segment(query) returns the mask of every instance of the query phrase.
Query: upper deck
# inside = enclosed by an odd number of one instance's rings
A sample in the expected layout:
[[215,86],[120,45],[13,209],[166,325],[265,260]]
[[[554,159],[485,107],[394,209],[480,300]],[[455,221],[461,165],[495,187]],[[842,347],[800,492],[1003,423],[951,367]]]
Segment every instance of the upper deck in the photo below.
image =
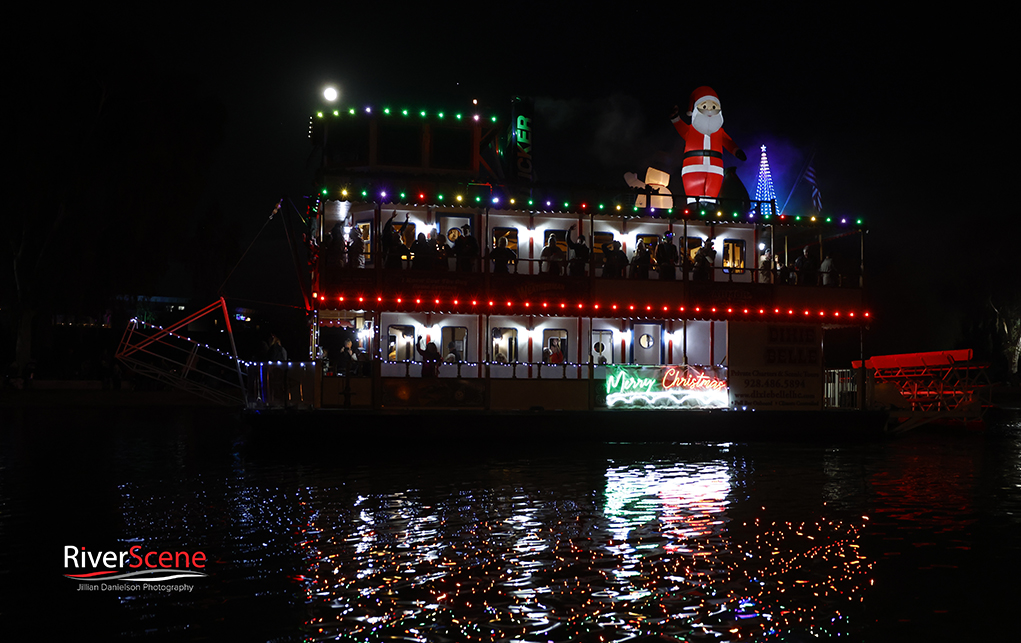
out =
[[[597,215],[580,211],[543,212],[479,207],[453,208],[428,204],[323,202],[325,232],[318,251],[313,290],[319,307],[376,310],[432,310],[438,312],[485,312],[692,319],[793,320],[845,325],[865,320],[860,255],[862,229],[851,227],[798,226],[741,221],[721,221],[717,213],[678,217]],[[484,240],[478,253],[458,259],[453,247],[464,226]],[[391,251],[381,241],[386,222],[393,214],[404,244]],[[491,257],[501,238],[516,256],[503,273]],[[609,254],[613,243],[619,244],[627,265],[614,267]],[[808,249],[816,269],[800,270],[793,264]],[[428,263],[420,256],[425,248],[414,241],[423,231],[430,239]],[[568,238],[577,245],[579,229],[585,233],[587,251],[568,247]],[[838,258],[827,275],[819,270],[827,253]],[[360,253],[350,241],[356,227]],[[781,264],[763,258],[776,255]]]
[[[867,317],[862,293],[865,226],[860,219],[779,212],[776,203],[751,201],[740,182],[724,187],[719,199],[688,202],[683,195],[666,197],[649,187],[588,187],[545,185],[533,182],[534,121],[528,101],[514,100],[509,119],[473,108],[462,113],[389,108],[324,111],[312,117],[310,137],[323,153],[314,212],[312,297],[319,308],[391,311],[408,310],[461,313],[543,314],[691,319],[791,320],[838,325],[862,323]],[[479,248],[469,257],[455,255],[464,225]],[[515,255],[504,273],[491,256],[501,242]],[[568,247],[583,234],[586,250]],[[388,229],[400,234],[399,244],[386,238]],[[807,253],[807,270],[796,260]],[[610,256],[615,243],[623,254]]]

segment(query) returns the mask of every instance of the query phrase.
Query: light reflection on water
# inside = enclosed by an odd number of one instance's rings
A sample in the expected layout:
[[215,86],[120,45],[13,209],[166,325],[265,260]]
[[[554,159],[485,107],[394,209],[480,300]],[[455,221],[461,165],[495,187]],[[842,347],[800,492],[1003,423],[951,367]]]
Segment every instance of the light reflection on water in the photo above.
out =
[[[1003,541],[1020,523],[1021,444],[1015,428],[989,448],[992,437],[920,433],[892,443],[860,445],[737,444],[603,445],[557,455],[532,447],[499,454],[444,452],[351,454],[340,444],[288,451],[227,429],[219,433],[191,418],[141,430],[129,421],[86,454],[89,468],[106,467],[102,479],[75,475],[74,463],[88,447],[68,439],[52,458],[73,476],[79,493],[104,520],[55,527],[54,545],[81,541],[98,549],[127,548],[136,543],[209,551],[211,575],[189,594],[121,593],[110,596],[63,596],[127,635],[156,634],[170,639],[215,637],[283,641],[622,641],[645,635],[667,635],[682,640],[782,640],[842,637],[895,640],[924,626],[935,636],[949,622],[960,623],[1019,567],[995,562],[1018,551],[1018,543]],[[31,446],[8,441],[0,463],[0,534],[24,527],[34,507],[55,508],[52,497],[23,497],[33,475],[25,466]],[[977,597],[939,588],[943,577],[959,584],[980,573],[992,581]],[[95,532],[117,538],[114,548]]]

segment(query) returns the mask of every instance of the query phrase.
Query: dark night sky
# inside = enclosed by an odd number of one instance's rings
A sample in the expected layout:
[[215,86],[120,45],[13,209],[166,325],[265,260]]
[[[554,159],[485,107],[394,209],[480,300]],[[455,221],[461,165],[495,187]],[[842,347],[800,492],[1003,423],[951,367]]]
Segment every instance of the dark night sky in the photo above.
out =
[[[536,148],[539,177],[614,186],[623,172],[659,162],[680,142],[666,118],[672,105],[686,102],[691,89],[707,83],[720,94],[728,133],[744,148],[749,161],[735,162],[749,191],[754,191],[760,144],[768,144],[777,194],[782,202],[812,151],[827,212],[865,217],[869,225],[867,259],[874,283],[875,351],[951,349],[959,339],[959,319],[983,267],[1011,259],[1017,246],[1016,197],[1005,198],[1017,128],[1002,107],[1013,78],[1003,70],[1014,58],[996,18],[874,9],[769,9],[714,3],[708,12],[677,3],[652,11],[631,3],[605,12],[501,8],[411,12],[378,3],[369,9],[327,7],[303,16],[283,8],[135,15],[90,12],[59,16],[26,16],[12,40],[18,62],[8,75],[18,103],[15,147],[25,147],[15,208],[32,220],[54,217],[53,204],[76,204],[81,226],[137,248],[149,240],[188,246],[194,229],[218,237],[235,258],[250,242],[281,195],[297,200],[311,190],[307,121],[326,82],[341,88],[343,105],[406,102],[409,106],[457,108],[476,96],[501,111],[514,94],[535,96],[539,116],[557,129]],[[190,250],[123,252],[139,277],[121,288],[170,288],[180,267],[216,253],[216,243]],[[289,286],[294,281],[280,226],[270,225],[239,269],[245,278]],[[80,239],[70,222],[61,226],[70,246]]]

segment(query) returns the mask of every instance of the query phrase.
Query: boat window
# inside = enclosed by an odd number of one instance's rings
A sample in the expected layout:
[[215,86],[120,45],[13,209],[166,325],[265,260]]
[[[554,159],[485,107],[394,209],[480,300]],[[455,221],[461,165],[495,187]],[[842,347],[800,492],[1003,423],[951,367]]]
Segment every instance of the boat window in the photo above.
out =
[[543,339],[542,362],[547,363],[558,364],[566,361],[568,332],[563,329],[543,329]]
[[439,348],[444,356],[444,362],[460,362],[465,360],[466,351],[467,327],[443,327],[441,330],[441,338],[442,346]]
[[415,357],[415,334],[414,327],[410,325],[392,325],[388,327],[388,361],[394,361],[413,360]]
[[461,227],[466,224],[471,226],[471,222],[470,218],[460,214],[437,213],[437,220],[439,229],[446,239],[449,244],[453,244],[456,240],[462,234]]
[[492,330],[492,362],[502,363],[516,362],[518,358],[517,349],[517,329],[499,327]]
[[507,248],[517,253],[518,248],[518,232],[517,228],[503,227],[494,227],[492,230],[492,247],[495,248],[500,238],[507,238]]
[[745,265],[746,242],[744,240],[732,239],[724,239],[723,244],[723,264],[725,273],[743,274]]
[[636,237],[636,246],[638,242],[643,242],[647,248],[651,248],[652,245],[659,242],[661,236],[654,234],[637,234]]
[[612,354],[612,345],[613,347],[612,331],[604,330],[599,330],[591,332],[591,354],[593,363],[598,364],[608,364],[613,363]]

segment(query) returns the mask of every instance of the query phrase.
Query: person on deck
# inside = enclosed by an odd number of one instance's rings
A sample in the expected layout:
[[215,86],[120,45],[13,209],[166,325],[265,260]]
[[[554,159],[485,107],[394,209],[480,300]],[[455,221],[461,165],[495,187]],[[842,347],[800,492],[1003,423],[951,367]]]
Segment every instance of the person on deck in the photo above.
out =
[[611,243],[602,245],[604,263],[602,277],[617,279],[622,278],[628,265],[628,258],[621,248],[620,242],[615,240]]
[[544,362],[551,364],[562,364],[565,359],[561,350],[560,339],[555,337],[550,339],[549,347],[543,350],[543,356]]
[[567,244],[570,250],[574,251],[574,256],[569,263],[569,272],[570,276],[585,276],[590,254],[590,250],[586,244],[586,240],[584,235],[579,235],[577,242],[571,241],[571,231],[575,229],[575,225],[571,225],[567,230],[566,239]]
[[817,264],[815,260],[811,255],[807,246],[803,250],[802,255],[796,260],[795,265],[798,285],[803,286],[816,286],[818,281]]
[[433,269],[440,271],[449,271],[449,263],[448,259],[453,255],[453,249],[447,242],[445,237],[435,230],[430,233],[430,241],[434,247]]
[[453,252],[456,259],[456,269],[460,272],[475,272],[479,254],[479,245],[477,240],[471,235],[469,225],[466,224],[462,226],[460,236],[454,241]]
[[359,362],[359,355],[357,350],[352,348],[352,340],[346,337],[337,359],[337,370],[338,374],[346,376],[351,376],[357,373]]
[[410,252],[412,256],[412,270],[428,270],[432,268],[434,264],[436,255],[436,248],[434,244],[430,242],[425,233],[420,232],[410,248]]
[[757,281],[761,284],[768,284],[772,282],[772,276],[773,258],[770,250],[766,249],[762,254],[759,261],[759,272]]
[[820,265],[819,270],[822,285],[828,287],[838,285],[838,277],[834,260],[831,253],[827,252],[824,259]]
[[657,246],[655,257],[656,269],[659,274],[659,280],[675,280],[676,276],[676,267],[679,262],[679,254],[676,246],[673,242],[673,233],[667,232],[664,237]]
[[421,376],[424,378],[432,378],[437,377],[439,364],[441,360],[441,356],[435,343],[433,342],[428,342],[424,350],[421,347],[422,338],[420,336],[415,345],[416,350],[422,359],[422,367]]
[[644,241],[639,241],[636,247],[634,255],[631,262],[631,267],[630,278],[644,280],[648,280],[651,267],[651,256],[649,250]]
[[493,264],[493,274],[505,274],[509,273],[508,265],[513,263],[515,267],[515,272],[517,272],[517,257],[515,253],[508,248],[508,242],[506,237],[501,237],[497,242],[497,247],[490,252],[489,257]]
[[384,225],[382,237],[382,244],[384,267],[388,269],[399,269],[403,267],[402,258],[408,250],[403,240],[403,235],[409,223],[410,214],[406,214],[404,222],[398,229],[393,222],[397,215],[397,211],[395,209],[391,216]]
[[267,356],[267,361],[274,362],[287,362],[287,352],[285,348],[281,343],[279,339],[276,335],[271,335],[271,339]]
[[356,225],[351,228],[347,250],[348,266],[354,268],[365,268],[364,243],[360,228]]
[[717,253],[712,244],[711,240],[705,239],[701,248],[697,251],[694,263],[693,275],[692,277],[693,281],[713,281],[713,266]]
[[547,239],[546,244],[543,248],[540,255],[540,272],[543,272],[543,263],[546,264],[546,273],[552,275],[560,276],[562,272],[564,253],[559,247],[555,235],[550,234]]
[[457,343],[452,341],[448,343],[448,351],[446,357],[444,358],[444,362],[449,363],[458,363],[462,361],[462,356],[461,352],[457,347]]

